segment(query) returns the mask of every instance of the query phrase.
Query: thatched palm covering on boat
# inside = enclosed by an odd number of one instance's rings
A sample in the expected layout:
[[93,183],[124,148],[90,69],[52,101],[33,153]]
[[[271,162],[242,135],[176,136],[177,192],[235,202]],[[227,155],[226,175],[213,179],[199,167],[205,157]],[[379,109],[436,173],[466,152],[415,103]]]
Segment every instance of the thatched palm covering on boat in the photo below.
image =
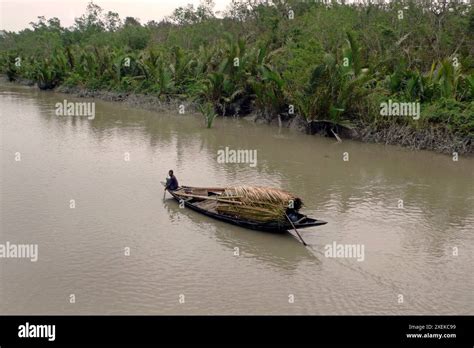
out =
[[312,218],[298,212],[302,205],[302,200],[290,193],[277,189],[261,187],[238,186],[225,188],[213,187],[200,187],[182,186],[175,190],[169,191],[173,198],[188,208],[222,221],[250,229],[272,232],[283,232],[292,229],[299,235],[296,229],[325,225],[325,221]]
[[264,187],[240,186],[225,188],[225,190],[220,197],[223,201],[219,201],[216,208],[219,213],[238,217],[246,220],[266,222],[267,221],[282,221],[286,219],[285,213],[287,208],[291,207],[297,210],[301,207],[302,203],[301,199],[290,193],[282,190]]

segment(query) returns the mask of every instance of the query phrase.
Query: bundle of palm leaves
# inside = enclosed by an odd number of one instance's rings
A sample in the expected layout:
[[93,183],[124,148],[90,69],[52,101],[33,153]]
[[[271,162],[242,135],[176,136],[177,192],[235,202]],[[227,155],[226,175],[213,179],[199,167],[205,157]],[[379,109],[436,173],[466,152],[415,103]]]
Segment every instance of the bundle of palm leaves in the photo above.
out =
[[[219,213],[238,217],[246,220],[262,222],[275,221],[281,221],[285,220],[285,213],[287,208],[293,208],[297,211],[302,205],[302,200],[290,193],[278,189],[263,187],[238,186],[236,187],[226,188],[221,198],[226,200],[226,203],[219,202],[216,209]],[[234,200],[235,204],[229,202]]]

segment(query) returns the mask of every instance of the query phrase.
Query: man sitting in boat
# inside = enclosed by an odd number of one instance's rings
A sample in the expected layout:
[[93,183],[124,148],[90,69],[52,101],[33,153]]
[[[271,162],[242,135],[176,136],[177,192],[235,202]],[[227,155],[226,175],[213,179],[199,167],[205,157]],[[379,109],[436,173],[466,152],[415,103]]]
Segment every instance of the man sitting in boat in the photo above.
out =
[[165,190],[175,191],[174,190],[178,189],[179,185],[176,176],[174,176],[173,170],[169,170],[169,177],[166,179],[166,183]]

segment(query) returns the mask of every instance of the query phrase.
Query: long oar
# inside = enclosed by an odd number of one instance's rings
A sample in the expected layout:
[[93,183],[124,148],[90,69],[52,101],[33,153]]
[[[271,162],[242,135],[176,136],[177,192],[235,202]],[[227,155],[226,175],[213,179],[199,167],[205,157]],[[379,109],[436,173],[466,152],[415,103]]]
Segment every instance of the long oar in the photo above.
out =
[[307,244],[303,239],[299,233],[291,220],[285,212],[285,215],[287,219],[290,223],[296,233],[300,239],[302,241],[303,245],[307,246]]
[[[163,200],[164,200],[166,196],[166,191],[167,191],[165,188],[164,193]],[[162,185],[166,187],[166,184],[164,182],[160,182]]]

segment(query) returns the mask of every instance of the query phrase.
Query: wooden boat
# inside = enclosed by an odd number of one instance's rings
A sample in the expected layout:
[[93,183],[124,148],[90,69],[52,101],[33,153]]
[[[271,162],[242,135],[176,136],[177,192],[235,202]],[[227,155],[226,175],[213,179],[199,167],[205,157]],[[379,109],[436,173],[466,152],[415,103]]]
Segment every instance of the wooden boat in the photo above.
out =
[[[323,225],[327,223],[325,221],[314,219],[293,210],[287,213],[288,219],[283,221],[274,221],[262,222],[245,220],[239,217],[222,214],[217,211],[217,205],[221,202],[227,202],[225,197],[220,197],[225,190],[224,188],[204,188],[196,187],[182,186],[173,191],[169,190],[168,191],[176,201],[184,203],[185,207],[189,208],[205,215],[231,224],[250,229],[276,233],[281,232],[285,232],[294,228],[299,229]],[[292,224],[287,220],[291,218]]]

